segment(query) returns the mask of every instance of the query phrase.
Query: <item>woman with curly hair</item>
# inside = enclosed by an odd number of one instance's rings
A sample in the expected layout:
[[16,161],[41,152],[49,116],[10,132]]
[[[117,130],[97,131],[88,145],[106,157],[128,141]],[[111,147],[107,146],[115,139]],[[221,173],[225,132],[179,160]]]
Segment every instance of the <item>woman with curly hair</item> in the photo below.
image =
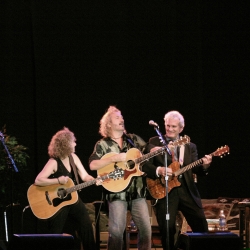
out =
[[[48,148],[48,153],[50,158],[42,170],[38,175],[35,180],[35,185],[42,186],[46,186],[56,184],[62,185],[67,183],[70,178],[74,180],[77,178],[74,174],[73,168],[71,164],[70,157],[72,157],[76,167],[77,173],[83,181],[90,181],[94,179],[91,175],[88,174],[81,162],[79,158],[75,153],[76,139],[73,132],[71,132],[68,128],[64,127],[64,128],[56,133],[52,138]],[[53,217],[48,220],[50,233],[57,234],[62,233],[66,221],[68,217],[72,218],[79,227],[79,231],[78,234],[82,242],[84,249],[96,249],[92,226],[87,210],[79,196],[76,203],[62,207]],[[99,181],[95,184],[99,185],[101,183]]]

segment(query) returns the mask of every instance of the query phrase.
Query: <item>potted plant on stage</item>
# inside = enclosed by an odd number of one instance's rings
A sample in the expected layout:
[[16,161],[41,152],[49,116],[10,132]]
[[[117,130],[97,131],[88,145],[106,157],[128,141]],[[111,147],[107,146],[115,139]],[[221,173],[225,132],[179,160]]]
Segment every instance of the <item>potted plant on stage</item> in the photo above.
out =
[[[13,207],[19,205],[20,201],[26,198],[27,186],[26,187],[27,171],[27,160],[29,157],[27,153],[27,148],[24,146],[19,144],[15,136],[7,135],[5,125],[1,131],[0,129],[0,188],[0,192],[1,200],[0,198],[1,217],[3,218],[5,216],[2,216],[3,212],[8,210],[12,212]],[[1,227],[0,232],[4,229]],[[3,223],[0,223],[2,227],[3,227]]]

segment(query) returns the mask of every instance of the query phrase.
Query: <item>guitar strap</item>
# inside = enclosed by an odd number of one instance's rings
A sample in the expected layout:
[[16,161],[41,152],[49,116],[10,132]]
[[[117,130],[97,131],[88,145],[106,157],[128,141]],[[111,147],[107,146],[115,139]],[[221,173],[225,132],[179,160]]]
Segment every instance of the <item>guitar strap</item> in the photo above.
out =
[[74,173],[76,182],[78,183],[76,184],[79,184],[79,180],[78,175],[76,168],[76,166],[74,162],[74,160],[71,154],[69,156],[70,165],[72,166]]
[[132,147],[136,148],[135,144],[133,142],[130,137],[126,134],[124,133],[126,139],[132,146]]
[[[127,199],[128,205],[128,210],[130,210],[131,212],[132,208],[132,200],[136,198],[137,198],[137,190],[138,186],[135,184],[136,182],[136,178],[133,178],[132,182],[134,182],[134,186],[133,192],[129,195],[127,193],[126,201]],[[131,135],[129,136],[128,134],[124,133],[125,139],[126,137],[127,143],[128,141],[133,148],[137,148],[134,142],[133,142],[130,136],[133,136],[134,135],[129,134]]]
[[[175,160],[177,160],[179,162],[181,167],[183,166],[184,159],[185,145],[181,145],[180,147],[176,146],[178,147],[175,147],[174,152],[175,158],[174,156]],[[167,139],[168,144],[171,140]]]
[[185,146],[183,145],[181,145],[179,151],[179,162],[182,168],[183,165],[184,157]]

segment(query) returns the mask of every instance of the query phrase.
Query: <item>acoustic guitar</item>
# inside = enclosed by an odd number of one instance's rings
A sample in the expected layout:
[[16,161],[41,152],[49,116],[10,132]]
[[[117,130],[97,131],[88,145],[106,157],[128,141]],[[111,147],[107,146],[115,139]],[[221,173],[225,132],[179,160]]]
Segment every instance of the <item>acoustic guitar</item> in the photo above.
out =
[[[112,192],[120,192],[124,190],[128,187],[131,182],[132,178],[137,176],[141,176],[145,173],[140,170],[140,164],[141,164],[153,157],[162,153],[163,154],[166,150],[165,146],[160,148],[160,149],[144,155],[136,148],[132,148],[127,151],[126,156],[126,161],[112,163],[102,168],[97,170],[98,177],[99,176],[105,175],[109,172],[119,169],[123,174],[120,178],[114,179],[116,178],[108,179],[102,184],[105,189]],[[190,138],[186,135],[173,143],[174,146],[180,146],[190,142]],[[119,153],[111,152],[104,155],[101,159],[105,159]]]
[[[172,162],[168,167],[172,169],[173,173],[172,176],[169,177],[168,182],[168,194],[174,187],[178,187],[182,184],[179,182],[177,177],[187,171],[203,163],[203,159],[200,159],[182,168],[180,168],[180,163],[177,161]],[[165,177],[160,177],[155,180],[148,178],[146,178],[147,187],[150,194],[156,200],[164,198],[166,195],[166,182]],[[219,148],[214,152],[209,155],[214,156],[218,156],[223,157],[227,152],[229,155],[229,148],[226,144],[226,146]]]
[[68,181],[65,185],[57,184],[46,186],[38,186],[33,184],[29,188],[27,192],[28,201],[32,211],[35,216],[40,219],[47,219],[51,217],[57,213],[62,207],[76,203],[78,200],[78,195],[77,191],[96,183],[96,181],[100,179],[104,182],[108,179],[114,179],[121,178],[124,174],[118,169],[101,177],[76,185],[74,183],[70,177]]

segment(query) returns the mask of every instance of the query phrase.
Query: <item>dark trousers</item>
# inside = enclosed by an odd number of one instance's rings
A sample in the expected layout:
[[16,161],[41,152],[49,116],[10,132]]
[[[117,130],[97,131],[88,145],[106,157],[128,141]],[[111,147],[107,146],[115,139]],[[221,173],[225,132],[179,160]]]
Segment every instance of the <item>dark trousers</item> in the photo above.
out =
[[[169,228],[169,246],[171,250],[174,249],[174,245],[176,229],[176,216],[179,210],[182,212],[186,219],[193,232],[208,232],[208,227],[207,222],[205,217],[203,209],[198,206],[190,195],[189,191],[184,182],[180,187],[176,187],[172,189],[168,195],[168,213],[170,217],[168,222]],[[166,215],[166,197],[158,201],[154,208],[162,239],[162,245],[164,250],[169,250],[166,246],[167,226]]]
[[74,221],[77,230],[78,229],[79,230],[78,234],[82,242],[84,249],[88,250],[89,249],[96,249],[93,230],[91,221],[88,214],[87,210],[83,202],[79,199],[77,203],[63,207],[55,216],[48,221],[50,233],[56,234],[60,234],[63,233],[63,229],[66,221],[69,216],[71,218],[70,219]]

